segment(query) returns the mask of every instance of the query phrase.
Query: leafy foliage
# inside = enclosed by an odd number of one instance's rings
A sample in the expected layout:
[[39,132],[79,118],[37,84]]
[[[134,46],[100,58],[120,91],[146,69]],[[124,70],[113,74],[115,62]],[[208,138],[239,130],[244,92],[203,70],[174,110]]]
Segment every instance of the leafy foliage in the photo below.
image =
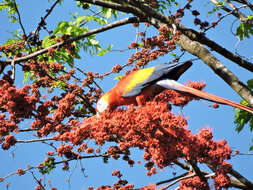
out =
[[[246,36],[246,38],[250,38],[250,35],[253,35],[253,28],[252,24],[246,23],[240,23],[240,24],[236,31],[236,35],[241,39],[239,40],[243,40]],[[249,17],[252,19],[252,16]]]
[[[12,0],[4,0],[2,1],[4,2],[0,3],[0,11],[5,10],[9,11],[8,12],[8,16],[10,20],[11,23],[13,23],[17,22],[17,19],[15,15],[16,13],[16,9],[15,5],[16,6],[14,1]],[[17,6],[18,8],[18,5]]]
[[49,157],[40,165],[39,166],[39,171],[43,174],[48,174],[53,171],[54,167],[55,169],[55,165],[54,163],[55,159],[53,157]]
[[[236,109],[235,118],[234,122],[236,125],[236,130],[237,132],[241,132],[242,130],[245,126],[245,125],[249,124],[249,128],[251,132],[253,129],[253,115],[247,112],[242,110]],[[247,81],[247,84],[248,88],[253,89],[253,79],[251,79]],[[245,100],[241,100],[241,102],[240,103],[246,106],[250,106]],[[250,150],[253,150],[253,146],[252,147],[251,145]]]

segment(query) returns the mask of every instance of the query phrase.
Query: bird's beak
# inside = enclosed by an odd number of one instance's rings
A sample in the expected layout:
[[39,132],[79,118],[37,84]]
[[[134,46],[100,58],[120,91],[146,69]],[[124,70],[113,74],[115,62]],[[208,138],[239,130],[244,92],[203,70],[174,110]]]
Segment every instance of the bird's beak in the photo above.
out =
[[99,117],[100,117],[101,113],[100,115],[100,112],[97,111],[96,116]]

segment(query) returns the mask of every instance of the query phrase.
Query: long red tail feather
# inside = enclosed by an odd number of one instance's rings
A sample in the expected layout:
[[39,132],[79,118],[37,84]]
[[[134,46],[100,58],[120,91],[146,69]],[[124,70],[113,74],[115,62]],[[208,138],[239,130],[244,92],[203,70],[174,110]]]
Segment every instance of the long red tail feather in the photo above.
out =
[[238,103],[228,100],[206,92],[189,87],[183,85],[173,80],[165,79],[167,80],[162,80],[157,82],[157,84],[164,87],[164,88],[177,90],[178,91],[185,92],[191,94],[200,98],[202,98],[213,101],[219,103],[229,105],[246,111],[253,114],[253,108],[248,107]]

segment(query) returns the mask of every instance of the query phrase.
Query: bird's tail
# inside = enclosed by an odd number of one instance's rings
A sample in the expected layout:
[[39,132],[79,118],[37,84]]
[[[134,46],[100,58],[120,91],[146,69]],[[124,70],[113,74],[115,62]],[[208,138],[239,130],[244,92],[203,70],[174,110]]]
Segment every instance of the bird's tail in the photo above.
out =
[[253,114],[253,108],[248,107],[243,105],[226,99],[210,94],[206,92],[189,87],[186,86],[181,84],[174,80],[164,79],[166,80],[161,80],[156,83],[158,85],[168,89],[172,89],[178,91],[185,92],[195,96],[215,102],[232,106],[239,109],[244,110],[248,112]]

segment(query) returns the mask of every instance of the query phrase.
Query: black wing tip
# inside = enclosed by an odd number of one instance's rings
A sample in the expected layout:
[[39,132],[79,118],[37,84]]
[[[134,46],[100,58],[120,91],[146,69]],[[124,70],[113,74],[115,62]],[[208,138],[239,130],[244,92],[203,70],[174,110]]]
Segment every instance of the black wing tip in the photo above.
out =
[[191,67],[193,63],[191,61],[187,61],[185,62],[184,62],[180,64],[179,64],[168,73],[168,77],[171,79],[178,80],[181,75],[185,72]]

